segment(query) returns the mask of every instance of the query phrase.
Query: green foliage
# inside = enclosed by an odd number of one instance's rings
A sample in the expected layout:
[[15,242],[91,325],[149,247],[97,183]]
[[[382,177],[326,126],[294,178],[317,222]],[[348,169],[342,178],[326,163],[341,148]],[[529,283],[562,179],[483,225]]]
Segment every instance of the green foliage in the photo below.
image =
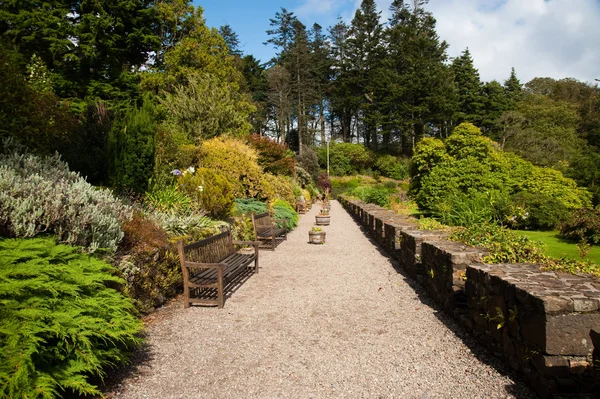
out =
[[579,261],[567,258],[556,259],[546,256],[540,247],[544,245],[540,242],[534,242],[524,235],[520,235],[504,227],[494,224],[484,224],[482,225],[474,225],[464,228],[457,229],[451,238],[457,241],[487,249],[490,253],[482,259],[487,263],[526,263],[539,264],[543,270],[551,270],[575,274],[580,273],[585,273],[600,277],[600,267],[593,262],[585,261]]
[[255,134],[248,137],[248,141],[249,145],[258,151],[258,164],[262,167],[264,171],[276,175],[292,176],[294,174],[295,168],[294,154],[283,144],[279,144],[265,136],[260,136]]
[[494,205],[496,198],[499,194],[474,191],[467,193],[454,193],[437,203],[433,211],[433,215],[444,224],[452,226],[470,226],[474,224],[483,224],[491,222],[494,218]]
[[290,177],[279,175],[273,175],[269,173],[264,174],[262,183],[263,187],[262,192],[265,197],[270,200],[281,199],[290,203],[295,203],[295,197],[293,189],[293,183]]
[[154,168],[155,142],[156,127],[153,114],[153,109],[149,102],[145,102],[143,107],[128,110],[122,123],[115,123],[110,134],[109,143],[109,150],[114,158],[111,167],[111,174],[114,186],[124,189],[132,189],[138,193],[142,193],[148,189],[148,182],[152,175]]
[[230,175],[221,169],[217,168],[210,168],[202,167],[181,176],[178,181],[187,194],[196,201],[198,207],[204,210],[213,217],[218,218],[225,218],[231,214],[234,199],[236,198],[236,190],[234,184],[232,184]]
[[[297,213],[291,205],[285,201],[281,200],[276,200],[273,205],[273,219],[286,220],[286,224],[288,229],[293,229],[297,227],[298,223],[299,217]],[[284,225],[280,222],[277,222],[280,228]]]
[[50,157],[41,157],[29,154],[19,154],[18,149],[13,149],[10,153],[0,154],[0,230],[13,237],[33,237],[41,233],[54,234],[61,242],[86,247],[91,253],[100,247],[114,251],[123,236],[120,222],[131,217],[131,209],[114,197],[110,191],[93,187],[76,173],[70,171],[67,165],[57,155]]
[[358,198],[367,203],[372,203],[380,206],[390,208],[391,195],[395,192],[395,188],[390,187],[383,184],[379,184],[372,186],[358,186],[354,188],[347,191],[348,195],[354,196]]
[[31,81],[27,81],[24,76],[23,63],[19,54],[0,39],[0,89],[0,149],[1,142],[10,137],[24,145],[30,150],[38,153],[51,154],[67,141],[67,134],[76,127],[76,120],[70,112],[69,105],[55,96],[52,91],[41,90]]
[[302,187],[306,187],[314,183],[311,175],[304,169],[302,167],[296,166],[295,168],[296,176],[296,180],[300,185]]
[[239,199],[239,198],[234,201],[235,205],[234,209],[233,214],[237,216],[242,215],[253,213],[257,214],[264,213],[268,211],[268,207],[266,203],[262,201],[253,198]]
[[418,142],[413,156],[411,160],[410,173],[411,182],[409,191],[412,195],[416,195],[420,191],[423,178],[427,176],[437,165],[442,163],[449,159],[444,144],[441,140],[430,138],[425,138]]
[[525,214],[518,219],[519,223],[513,223],[511,227],[520,229],[543,230],[552,230],[568,218],[570,213],[567,207],[560,200],[540,193],[534,194],[522,192],[512,196],[512,205],[525,210]]
[[[329,150],[330,170],[332,175],[341,176],[356,174],[359,172],[372,166],[372,157],[369,151],[361,144],[345,143],[331,143]],[[322,169],[327,167],[327,147],[322,147],[318,153],[319,163]]]
[[110,286],[121,284],[122,279],[112,276],[113,268],[103,261],[78,253],[75,248],[55,244],[52,238],[30,239],[0,239],[0,351],[1,355],[0,368],[0,397],[13,398],[50,398],[74,395],[100,395],[100,390],[89,382],[91,376],[104,376],[106,369],[126,362],[128,352],[141,343],[139,335],[142,329],[142,324],[135,315],[132,302]]
[[[539,226],[548,226],[553,225],[564,216],[564,209],[575,209],[590,203],[590,194],[585,190],[579,188],[573,180],[566,178],[557,170],[537,167],[515,155],[498,151],[490,140],[482,136],[480,131],[473,125],[463,123],[457,127],[451,136],[444,143],[436,139],[425,139],[418,144],[412,162],[410,192],[422,211],[437,215],[450,224],[479,223],[492,220],[492,216],[508,222],[515,222],[514,212],[524,209],[520,204],[509,204],[507,198],[517,193],[524,192],[534,195],[541,195],[556,200],[559,207],[554,212],[540,204],[534,205],[538,211],[534,223]],[[484,197],[492,195],[487,201]]]
[[487,263],[542,263],[547,259],[539,247],[539,244],[532,241],[525,236],[521,236],[504,227],[491,223],[493,224],[474,224],[467,227],[458,229],[451,237],[454,240],[462,242],[472,246],[476,246],[484,248],[491,252],[483,259]]
[[256,109],[239,90],[237,86],[224,82],[215,75],[204,72],[191,72],[186,76],[187,82],[176,86],[172,93],[166,91],[161,103],[168,112],[168,122],[177,129],[181,129],[189,142],[198,144],[205,140],[225,134],[238,137],[242,137],[250,132],[251,126],[247,118]]
[[173,212],[178,213],[190,211],[193,209],[193,204],[191,198],[184,192],[179,190],[176,184],[164,185],[164,186],[156,184],[151,187],[151,190],[145,193],[144,201],[147,207],[156,210],[164,212]]
[[[232,187],[232,194],[234,198],[251,198],[264,199],[268,198],[268,193],[265,192],[263,170],[258,164],[258,156],[257,151],[251,148],[246,144],[239,140],[230,138],[214,138],[203,143],[201,149],[200,157],[201,167],[218,171]],[[209,184],[210,180],[205,183]]]
[[596,244],[600,244],[600,206],[598,206],[594,209],[584,208],[574,211],[569,219],[560,226],[560,235],[568,239],[575,240],[584,240]]
[[402,180],[406,179],[409,175],[409,169],[410,163],[405,160],[399,159],[391,155],[384,155],[377,157],[375,163],[375,167],[380,171],[383,176],[398,180]]
[[450,228],[437,220],[432,218],[424,217],[420,217],[417,221],[419,231],[420,230],[446,230]]

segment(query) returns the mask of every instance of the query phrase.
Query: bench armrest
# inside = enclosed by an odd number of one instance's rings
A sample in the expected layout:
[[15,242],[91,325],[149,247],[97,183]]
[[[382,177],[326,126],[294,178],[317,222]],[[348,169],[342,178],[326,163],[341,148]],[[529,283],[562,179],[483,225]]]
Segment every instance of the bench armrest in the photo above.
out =
[[[277,221],[279,222],[283,222],[283,227],[287,232],[287,220],[285,219],[274,219],[277,223]],[[275,225],[274,223],[274,227],[277,227],[276,223]]]

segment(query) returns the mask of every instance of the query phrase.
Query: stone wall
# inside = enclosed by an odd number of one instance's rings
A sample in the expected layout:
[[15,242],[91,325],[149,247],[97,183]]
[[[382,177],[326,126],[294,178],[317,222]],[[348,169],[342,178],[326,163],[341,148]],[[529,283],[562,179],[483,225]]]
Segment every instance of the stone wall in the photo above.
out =
[[376,206],[340,196],[339,201],[372,238],[394,258],[410,276],[420,283],[435,302],[476,336],[483,345],[507,361],[510,366],[524,377],[542,398],[561,397],[566,394],[584,398],[600,398],[600,280],[591,277],[541,271],[537,265],[512,264],[490,265],[480,263],[487,251],[448,240],[447,231],[418,231],[416,220]]

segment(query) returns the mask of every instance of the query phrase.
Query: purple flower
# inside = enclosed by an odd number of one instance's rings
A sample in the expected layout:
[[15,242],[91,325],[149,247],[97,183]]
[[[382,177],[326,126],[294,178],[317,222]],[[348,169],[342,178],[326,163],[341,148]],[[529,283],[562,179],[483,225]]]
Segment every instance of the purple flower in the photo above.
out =
[[180,170],[179,169],[175,169],[170,173],[173,174],[175,176],[180,176],[182,174]]

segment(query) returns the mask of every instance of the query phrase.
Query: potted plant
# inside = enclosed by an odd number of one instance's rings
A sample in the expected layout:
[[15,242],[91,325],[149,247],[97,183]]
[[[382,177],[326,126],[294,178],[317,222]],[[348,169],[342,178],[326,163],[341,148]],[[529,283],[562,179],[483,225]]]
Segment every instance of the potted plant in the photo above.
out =
[[309,231],[309,243],[316,244],[323,244],[325,243],[326,233],[325,231],[318,227],[312,227]]
[[322,209],[320,213],[320,214],[315,216],[316,222],[315,220],[316,225],[321,225],[325,226],[330,224],[330,218],[329,211],[324,209]]

